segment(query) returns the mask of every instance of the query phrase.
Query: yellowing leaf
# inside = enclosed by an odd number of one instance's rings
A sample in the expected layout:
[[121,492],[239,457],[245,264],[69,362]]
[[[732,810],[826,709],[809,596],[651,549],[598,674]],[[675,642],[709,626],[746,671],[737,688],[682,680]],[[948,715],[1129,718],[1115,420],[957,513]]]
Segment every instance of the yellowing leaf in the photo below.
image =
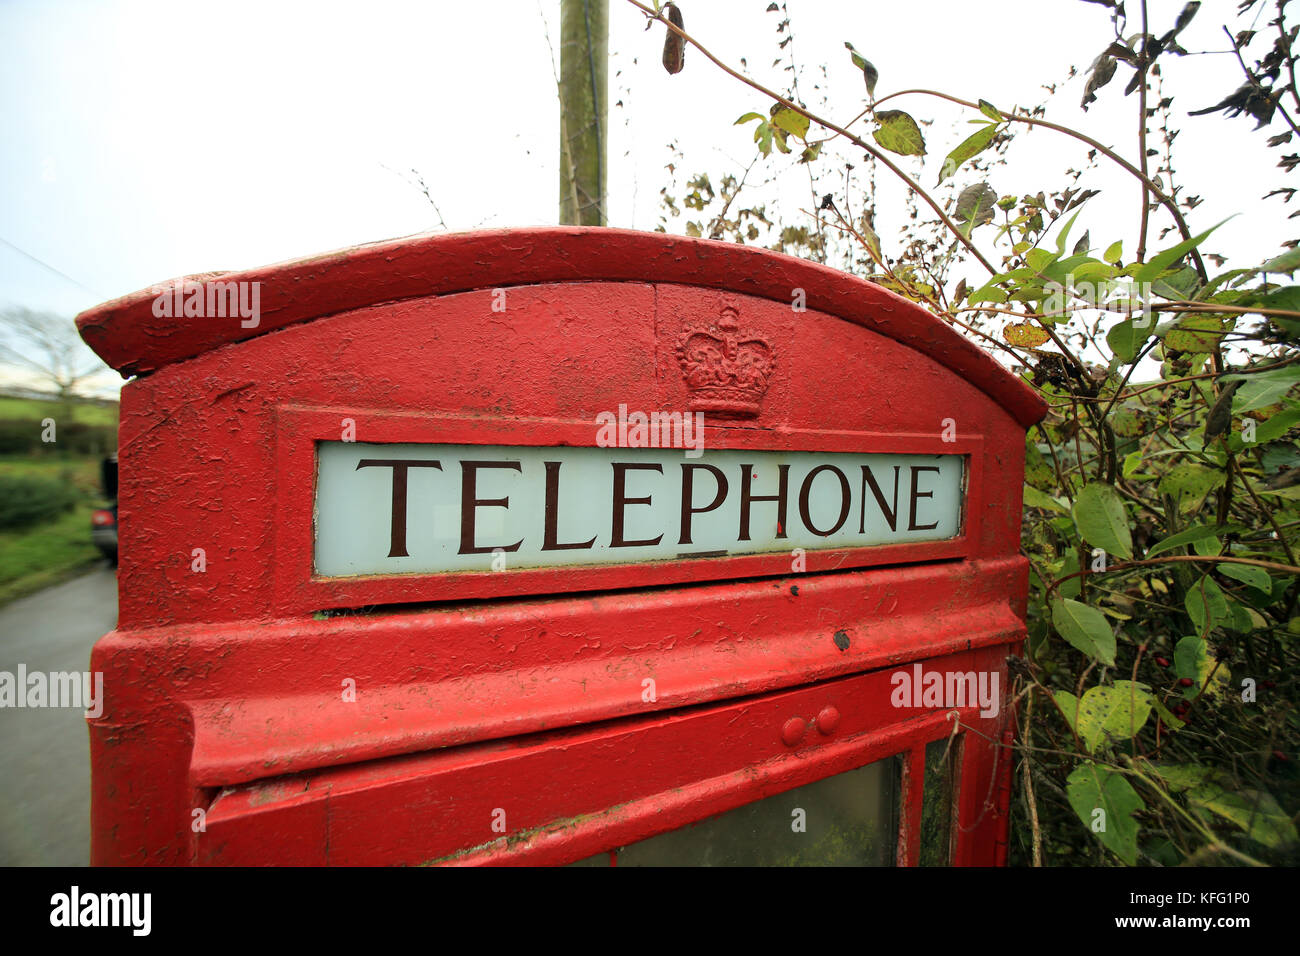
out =
[[1246,790],[1236,793],[1228,791],[1216,782],[1208,781],[1187,791],[1189,801],[1214,813],[1241,828],[1249,838],[1267,846],[1274,847],[1297,841],[1296,827],[1270,794],[1264,791]]
[[1188,314],[1183,316],[1177,327],[1168,332],[1165,339],[1166,348],[1191,353],[1212,353],[1221,341],[1226,330],[1224,321],[1220,316]]
[[961,165],[981,152],[991,144],[998,130],[997,124],[988,124],[970,136],[950,152],[941,169],[938,183],[942,183],[946,179],[951,177]]
[[913,118],[905,112],[896,110],[887,110],[876,112],[875,118],[880,125],[873,133],[873,137],[879,145],[888,150],[903,155],[925,156],[925,143],[919,127]]
[[1049,337],[1046,331],[1031,322],[1011,323],[1003,329],[1004,340],[1010,345],[1015,347],[1036,348],[1048,341]]
[[802,139],[805,137],[810,127],[810,122],[807,116],[786,107],[778,110],[772,120],[774,125]]
[[1054,692],[1054,699],[1090,753],[1094,753],[1108,737],[1114,740],[1129,739],[1143,727],[1149,716],[1153,702],[1147,686],[1127,681],[1116,681],[1114,686],[1098,686],[1089,689],[1080,700],[1064,690]]

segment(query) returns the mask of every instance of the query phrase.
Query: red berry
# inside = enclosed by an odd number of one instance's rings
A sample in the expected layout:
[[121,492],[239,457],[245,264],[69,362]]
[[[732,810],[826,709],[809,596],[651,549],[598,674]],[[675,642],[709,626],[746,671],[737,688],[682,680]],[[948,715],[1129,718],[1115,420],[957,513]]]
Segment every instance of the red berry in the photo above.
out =
[[1165,657],[1161,656],[1155,657],[1155,661],[1157,665],[1163,668],[1167,668],[1171,663]]
[[1183,687],[1188,687],[1193,686],[1194,682],[1191,678],[1184,677],[1179,680],[1179,685]]
[[1273,750],[1273,756],[1278,760],[1284,762],[1288,761],[1287,757],[1282,751],[1278,750]]

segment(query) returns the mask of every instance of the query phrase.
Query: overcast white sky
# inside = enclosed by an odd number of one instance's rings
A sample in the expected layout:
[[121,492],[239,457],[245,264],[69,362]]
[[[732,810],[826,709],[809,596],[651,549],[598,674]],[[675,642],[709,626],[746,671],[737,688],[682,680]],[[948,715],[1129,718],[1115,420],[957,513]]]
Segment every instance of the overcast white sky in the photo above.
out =
[[[420,170],[451,230],[555,223],[557,214],[558,108],[548,38],[558,44],[558,0],[450,2],[17,2],[0,4],[0,303],[67,314],[177,275],[251,267],[441,227],[423,195],[394,171]],[[809,105],[847,121],[865,104],[862,80],[842,44],[850,39],[880,69],[878,95],[919,85],[989,100],[1005,109],[1034,103],[1075,64],[1082,72],[1112,36],[1106,10],[1079,0],[888,0],[789,0],[796,57],[806,68],[829,67],[823,90],[802,89]],[[686,171],[739,172],[754,154],[749,130],[731,125],[741,113],[766,109],[760,98],[689,50],[684,73],[669,77],[659,63],[663,27],[645,33],[643,16],[623,0],[611,0],[611,101],[609,202],[611,225],[652,230],[673,141],[680,146]],[[1184,115],[1215,102],[1241,82],[1240,68],[1229,53],[1164,61],[1182,134],[1174,146],[1180,181],[1207,200],[1191,217],[1194,230],[1239,212],[1210,245],[1245,266],[1264,259],[1294,234],[1281,201],[1259,199],[1283,178],[1250,121]],[[788,75],[772,65],[779,37],[766,0],[681,0],[687,29],[730,64],[745,57],[756,79],[783,89]],[[1078,110],[1082,79],[1060,88],[1049,104],[1049,117],[1082,127],[1135,159],[1136,97],[1122,98],[1123,68],[1087,115]],[[995,168],[989,180],[1001,193],[1058,189],[1063,169],[1082,160],[1084,149],[1038,131],[1012,147],[1012,166]],[[1079,220],[1098,246],[1123,237],[1131,254],[1137,227],[1137,187],[1117,176],[1088,183],[1105,187]],[[911,97],[889,104],[937,122],[926,131],[930,157],[922,180],[929,186],[945,153],[970,132],[959,109]],[[1235,12],[1236,0],[1207,0],[1182,42],[1191,50],[1227,50],[1220,26]],[[806,171],[792,168],[764,193],[790,223],[810,201]],[[900,197],[882,175],[878,229],[887,246],[904,221]],[[1148,0],[1154,33],[1170,26],[1183,0]],[[824,192],[842,181],[828,162]]]

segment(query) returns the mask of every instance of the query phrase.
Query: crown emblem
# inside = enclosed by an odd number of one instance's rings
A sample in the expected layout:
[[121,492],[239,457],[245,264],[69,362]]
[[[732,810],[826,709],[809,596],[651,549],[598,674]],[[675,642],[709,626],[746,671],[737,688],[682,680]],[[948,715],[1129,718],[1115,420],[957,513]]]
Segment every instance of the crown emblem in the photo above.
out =
[[759,337],[743,337],[739,331],[739,308],[733,301],[724,305],[718,319],[712,322],[687,326],[677,345],[676,353],[690,396],[690,410],[737,418],[756,417],[776,364],[771,346]]

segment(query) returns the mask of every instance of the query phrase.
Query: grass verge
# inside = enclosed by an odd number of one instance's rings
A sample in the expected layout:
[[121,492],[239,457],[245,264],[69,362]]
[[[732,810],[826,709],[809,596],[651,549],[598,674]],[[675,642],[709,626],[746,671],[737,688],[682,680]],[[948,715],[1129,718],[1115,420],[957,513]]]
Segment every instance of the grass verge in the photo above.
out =
[[0,532],[0,605],[60,582],[104,559],[90,540],[90,517],[95,505],[83,501],[53,522],[30,528]]

